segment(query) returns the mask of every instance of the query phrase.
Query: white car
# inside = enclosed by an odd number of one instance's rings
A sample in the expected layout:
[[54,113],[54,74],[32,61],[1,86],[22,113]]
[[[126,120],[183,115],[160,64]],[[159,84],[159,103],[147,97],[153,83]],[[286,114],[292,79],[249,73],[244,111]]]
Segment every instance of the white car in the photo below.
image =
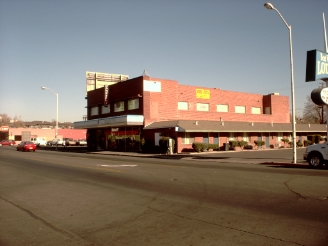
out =
[[324,164],[328,165],[328,142],[324,143],[318,144],[315,144],[307,146],[304,154],[303,155],[303,159],[307,161],[310,166],[315,168],[319,168]]
[[31,138],[31,142],[32,142],[37,146],[46,146],[47,142],[45,139],[46,138]]
[[80,146],[87,145],[87,143],[85,139],[79,139],[76,141],[76,145]]
[[51,145],[53,146],[60,145],[64,145],[64,141],[61,139],[54,139],[51,141]]

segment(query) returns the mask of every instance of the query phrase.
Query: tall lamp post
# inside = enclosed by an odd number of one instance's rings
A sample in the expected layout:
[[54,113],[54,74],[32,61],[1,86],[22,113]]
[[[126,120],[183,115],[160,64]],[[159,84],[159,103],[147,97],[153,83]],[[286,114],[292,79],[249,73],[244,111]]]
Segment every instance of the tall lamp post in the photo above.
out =
[[266,3],[265,2],[264,7],[270,10],[275,10],[279,15],[287,27],[289,31],[289,35],[290,53],[290,61],[291,81],[291,87],[292,107],[292,131],[293,151],[293,163],[296,163],[297,161],[296,150],[296,133],[295,129],[296,125],[295,118],[295,105],[294,86],[294,82],[293,63],[292,42],[292,36],[291,25],[288,25],[288,24],[278,10],[270,3]]
[[56,96],[56,124],[55,135],[55,139],[57,139],[58,133],[58,93],[55,93],[52,89],[45,87],[41,87],[42,90],[46,90],[47,89],[53,92]]

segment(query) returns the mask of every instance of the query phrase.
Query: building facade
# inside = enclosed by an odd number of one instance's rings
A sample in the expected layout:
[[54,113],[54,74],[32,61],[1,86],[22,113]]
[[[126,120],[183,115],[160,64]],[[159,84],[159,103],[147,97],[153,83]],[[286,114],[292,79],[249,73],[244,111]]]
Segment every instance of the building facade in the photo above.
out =
[[[192,142],[198,142],[213,143],[221,146],[231,140],[244,140],[252,144],[254,140],[264,140],[267,147],[277,147],[281,145],[281,138],[291,138],[292,129],[290,121],[289,97],[274,93],[266,95],[228,91],[217,88],[209,88],[198,86],[180,85],[177,81],[140,76],[135,78],[93,90],[87,92],[87,121],[74,122],[74,128],[87,129],[87,135],[88,147],[93,150],[139,151],[145,142],[155,148],[159,145],[159,138],[163,136],[172,137],[175,141],[175,147],[174,152],[178,153],[192,151]],[[307,135],[314,134],[326,135],[327,130],[325,125],[296,125],[297,140],[302,141]]]
[[[7,126],[1,126],[0,129],[0,140],[4,140],[6,139],[13,140],[18,144],[22,141],[28,141],[32,138],[41,138],[47,141],[53,140],[55,137],[55,129],[30,128],[11,128]],[[86,134],[87,130],[85,129],[58,129],[58,136],[56,136],[60,139],[68,138],[77,139],[86,139]]]

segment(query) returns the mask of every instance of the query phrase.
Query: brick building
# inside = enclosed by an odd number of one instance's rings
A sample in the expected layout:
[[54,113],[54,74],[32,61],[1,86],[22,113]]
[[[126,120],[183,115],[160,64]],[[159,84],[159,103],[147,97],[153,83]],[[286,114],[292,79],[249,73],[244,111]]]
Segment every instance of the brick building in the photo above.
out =
[[[160,136],[169,136],[175,140],[175,148],[174,152],[178,153],[192,151],[192,142],[216,143],[221,146],[230,140],[245,140],[252,145],[255,140],[262,140],[266,142],[266,147],[279,147],[282,143],[280,138],[291,138],[292,129],[290,121],[289,97],[281,96],[277,93],[266,95],[228,91],[217,88],[207,88],[199,86],[180,85],[177,81],[141,76],[87,92],[87,121],[74,122],[74,128],[88,129],[87,135],[88,147],[94,150],[107,150],[140,151],[139,142],[144,139],[150,146],[157,147]],[[296,126],[297,140],[303,141],[310,134],[317,134],[326,135],[326,125],[312,125],[300,124]]]

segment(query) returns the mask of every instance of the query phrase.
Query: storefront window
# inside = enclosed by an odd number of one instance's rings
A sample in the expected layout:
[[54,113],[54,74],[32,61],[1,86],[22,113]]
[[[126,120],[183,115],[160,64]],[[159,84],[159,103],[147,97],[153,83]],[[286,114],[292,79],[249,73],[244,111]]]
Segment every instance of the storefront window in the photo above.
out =
[[114,112],[120,112],[124,111],[124,101],[121,101],[114,103]]

